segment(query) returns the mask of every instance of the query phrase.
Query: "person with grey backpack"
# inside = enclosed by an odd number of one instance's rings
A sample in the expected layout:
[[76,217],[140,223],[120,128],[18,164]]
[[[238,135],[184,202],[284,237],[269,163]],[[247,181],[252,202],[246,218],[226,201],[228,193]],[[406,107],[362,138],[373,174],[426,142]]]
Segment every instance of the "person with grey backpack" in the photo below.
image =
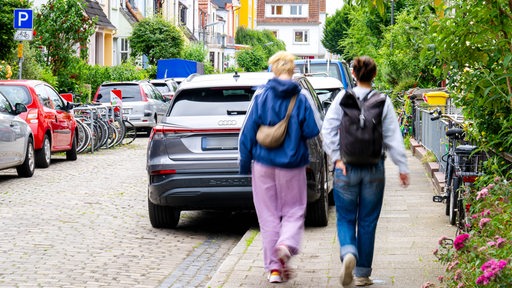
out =
[[340,257],[342,264],[340,283],[345,287],[353,283],[357,286],[366,286],[374,284],[371,278],[376,229],[383,202],[385,179],[384,163],[387,153],[399,168],[399,178],[403,188],[409,185],[409,173],[405,149],[396,114],[391,101],[387,95],[372,89],[372,82],[378,70],[373,59],[367,56],[354,58],[352,73],[358,83],[354,89],[339,93],[334,99],[325,116],[321,131],[324,149],[334,166],[334,197],[337,220],[337,231],[340,248]]

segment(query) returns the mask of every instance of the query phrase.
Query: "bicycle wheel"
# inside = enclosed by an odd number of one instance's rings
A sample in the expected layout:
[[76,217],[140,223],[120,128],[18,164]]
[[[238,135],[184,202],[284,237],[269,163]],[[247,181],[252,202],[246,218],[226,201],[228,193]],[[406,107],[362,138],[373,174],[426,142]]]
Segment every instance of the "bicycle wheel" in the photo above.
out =
[[447,162],[447,167],[445,175],[445,192],[446,190],[445,196],[447,196],[446,201],[445,213],[448,217],[450,214],[451,207],[450,205],[451,201],[452,184],[454,175],[453,171],[453,167],[452,156],[448,154],[447,157],[446,164]]
[[77,132],[78,130],[77,137],[77,152],[80,153],[84,151],[90,143],[92,138],[90,128],[81,121],[76,121],[77,125]]
[[459,190],[458,192],[461,182],[461,181],[460,177],[454,177],[453,180],[452,186],[452,190],[450,194],[450,208],[449,221],[451,225],[455,225],[457,222],[457,212],[459,204]]
[[122,144],[129,144],[133,142],[136,138],[137,136],[137,132],[136,128],[131,122],[127,120],[123,120],[123,122],[125,126],[125,133],[124,137],[122,141]]

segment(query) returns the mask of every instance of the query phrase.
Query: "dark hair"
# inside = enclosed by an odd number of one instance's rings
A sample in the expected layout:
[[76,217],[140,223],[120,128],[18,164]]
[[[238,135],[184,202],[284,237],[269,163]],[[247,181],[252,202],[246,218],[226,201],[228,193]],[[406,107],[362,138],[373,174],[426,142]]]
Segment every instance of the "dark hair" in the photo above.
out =
[[367,56],[362,56],[354,59],[353,62],[352,67],[357,81],[364,82],[371,82],[375,76],[377,68],[375,62],[371,57]]

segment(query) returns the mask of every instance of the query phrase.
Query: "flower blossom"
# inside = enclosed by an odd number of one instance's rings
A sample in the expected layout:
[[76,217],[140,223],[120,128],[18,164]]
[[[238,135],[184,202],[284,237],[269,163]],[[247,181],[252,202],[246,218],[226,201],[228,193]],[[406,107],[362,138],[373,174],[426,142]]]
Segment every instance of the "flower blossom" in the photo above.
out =
[[496,261],[495,259],[491,259],[485,263],[481,266],[481,270],[483,271],[483,274],[478,277],[476,281],[476,284],[481,285],[487,285],[492,279],[496,277],[499,272],[507,265],[507,261],[506,260],[502,260]]
[[455,250],[459,250],[463,248],[464,247],[464,243],[470,236],[469,234],[465,233],[466,234],[462,234],[458,235],[454,241],[453,245],[455,249]]
[[487,188],[483,188],[481,191],[477,192],[477,196],[476,198],[477,200],[482,199],[488,196],[489,194],[489,192]]
[[438,243],[440,245],[441,245],[445,242],[443,241],[450,239],[446,236],[443,236],[439,238]]
[[492,220],[489,218],[482,218],[479,223],[479,227],[482,228],[489,222]]

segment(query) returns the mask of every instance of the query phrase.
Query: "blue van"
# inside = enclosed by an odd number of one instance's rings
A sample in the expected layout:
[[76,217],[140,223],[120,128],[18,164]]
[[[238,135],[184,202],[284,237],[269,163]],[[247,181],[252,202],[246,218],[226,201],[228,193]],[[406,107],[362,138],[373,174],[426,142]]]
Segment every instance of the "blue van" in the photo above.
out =
[[328,76],[333,77],[338,79],[342,82],[345,89],[352,89],[355,85],[349,66],[345,61],[340,60],[318,59],[299,59],[295,61],[296,68],[298,73],[304,74],[308,74],[311,76]]

